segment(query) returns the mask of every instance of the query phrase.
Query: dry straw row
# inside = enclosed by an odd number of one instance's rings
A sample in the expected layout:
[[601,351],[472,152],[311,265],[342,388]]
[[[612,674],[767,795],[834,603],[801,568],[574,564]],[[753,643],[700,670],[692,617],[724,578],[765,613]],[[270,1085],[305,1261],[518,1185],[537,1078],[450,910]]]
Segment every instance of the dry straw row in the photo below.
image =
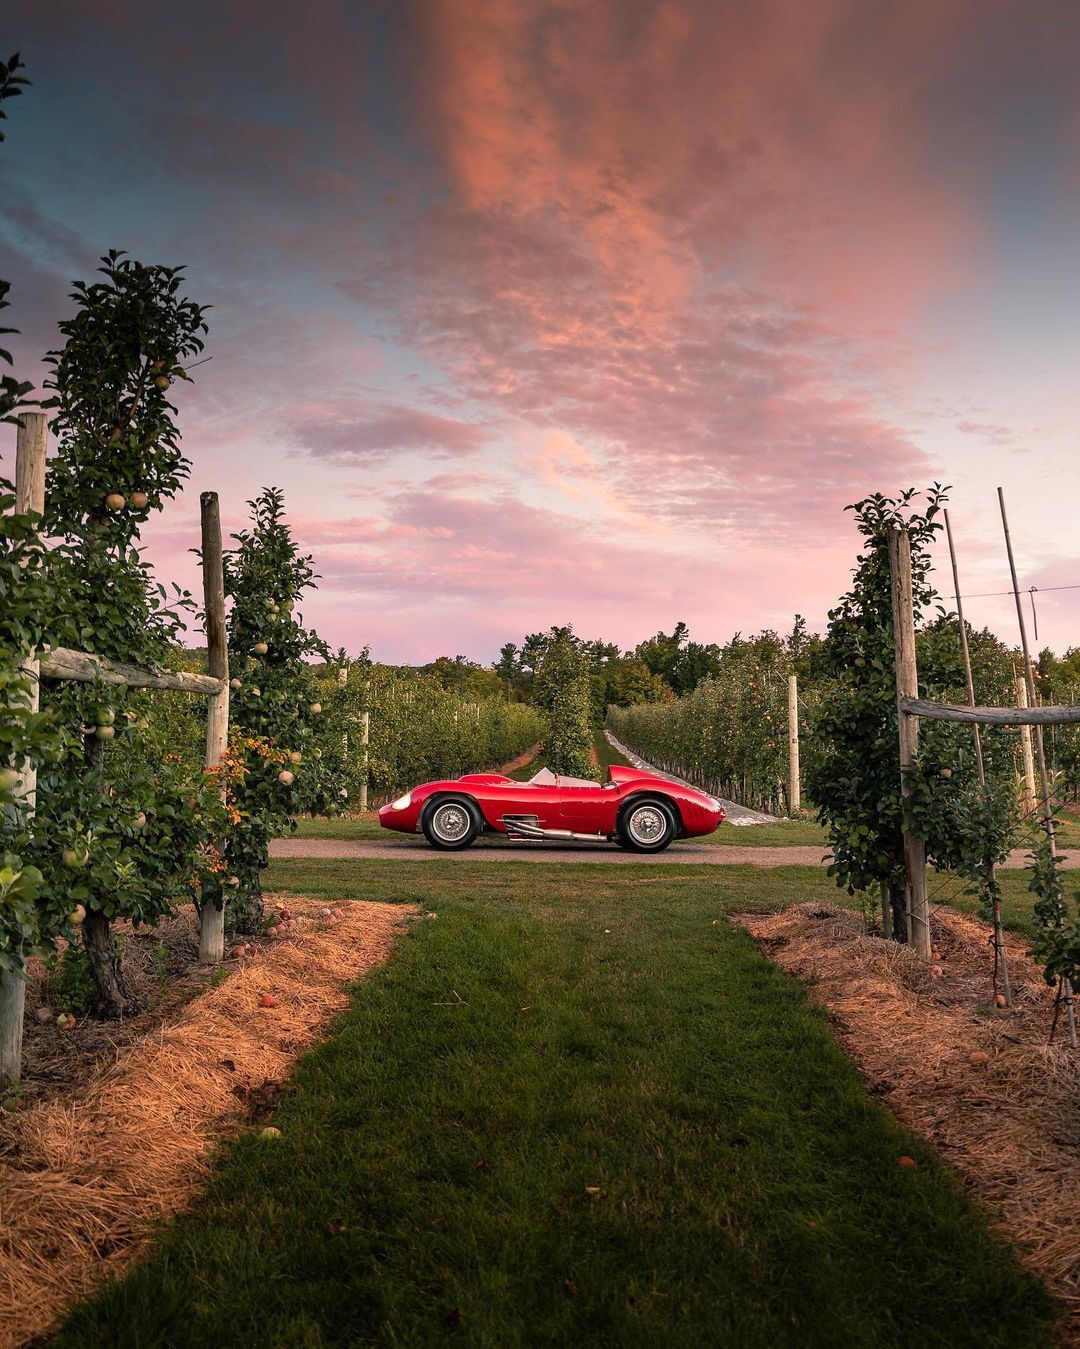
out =
[[[316,902],[290,899],[290,908],[302,921],[295,938],[277,943],[190,1004],[173,1020],[143,1041],[119,1052],[116,1060],[66,1098],[58,1097],[16,1114],[5,1139],[6,1155],[0,1162],[0,1346],[20,1346],[49,1331],[67,1305],[131,1260],[149,1226],[181,1209],[205,1179],[207,1149],[230,1128],[241,1128],[243,1093],[285,1077],[296,1058],[348,1001],[343,985],[388,957],[394,938],[413,911],[373,903],[349,902],[333,927],[318,924]],[[272,993],[278,1007],[259,1007],[262,993]]]
[[1064,1304],[1062,1332],[1067,1341],[1080,1343],[1080,1226],[1076,1219],[1080,1153],[1080,1063],[1065,1043],[1047,1044],[1055,994],[1017,941],[1006,941],[1016,1006],[1008,1011],[996,1011],[988,971],[991,929],[973,918],[943,909],[936,915],[934,936],[943,954],[941,978],[907,948],[867,933],[856,915],[828,904],[802,904],[776,916],[745,915],[738,918],[775,962],[811,984],[811,995],[837,1015],[840,1039],[868,1083],[905,1125],[927,1138],[958,1171],[966,1189],[981,1203],[992,1225],[1017,1245],[1022,1259],[1047,1282]]

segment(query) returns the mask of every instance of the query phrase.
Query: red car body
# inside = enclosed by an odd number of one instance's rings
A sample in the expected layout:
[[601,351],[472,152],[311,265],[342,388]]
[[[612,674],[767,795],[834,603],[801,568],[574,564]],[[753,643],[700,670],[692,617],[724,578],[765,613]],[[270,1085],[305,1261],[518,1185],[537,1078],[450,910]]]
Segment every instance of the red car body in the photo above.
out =
[[612,841],[638,852],[658,852],[676,838],[713,833],[726,816],[720,803],[704,792],[633,767],[612,764],[605,784],[553,774],[546,768],[526,782],[491,773],[468,774],[457,779],[424,783],[379,810],[381,826],[406,833],[423,832],[433,846],[454,850],[469,846],[481,831],[494,831],[512,838],[561,841]]

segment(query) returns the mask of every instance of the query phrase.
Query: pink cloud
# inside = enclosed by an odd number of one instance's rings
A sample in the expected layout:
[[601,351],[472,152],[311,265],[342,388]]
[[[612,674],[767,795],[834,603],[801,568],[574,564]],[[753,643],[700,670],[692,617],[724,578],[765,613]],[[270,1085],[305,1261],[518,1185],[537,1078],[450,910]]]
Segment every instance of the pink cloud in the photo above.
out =
[[449,457],[467,456],[481,449],[490,433],[472,423],[436,415],[417,408],[383,403],[379,405],[354,407],[318,405],[310,409],[306,418],[294,420],[286,429],[286,436],[300,452],[313,458],[345,463],[376,460],[401,452],[412,451]]

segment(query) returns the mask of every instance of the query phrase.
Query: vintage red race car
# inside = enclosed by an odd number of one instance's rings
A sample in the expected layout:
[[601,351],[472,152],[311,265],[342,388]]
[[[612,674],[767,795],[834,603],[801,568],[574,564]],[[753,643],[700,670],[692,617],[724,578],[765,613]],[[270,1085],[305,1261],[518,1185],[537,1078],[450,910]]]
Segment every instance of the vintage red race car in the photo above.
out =
[[639,853],[659,853],[678,837],[708,835],[726,818],[719,801],[701,791],[636,768],[612,764],[605,784],[556,774],[545,768],[525,782],[490,773],[469,774],[457,779],[424,783],[379,810],[382,827],[408,833],[422,832],[432,847],[456,851],[470,846],[485,829],[516,839],[595,842],[607,840]]

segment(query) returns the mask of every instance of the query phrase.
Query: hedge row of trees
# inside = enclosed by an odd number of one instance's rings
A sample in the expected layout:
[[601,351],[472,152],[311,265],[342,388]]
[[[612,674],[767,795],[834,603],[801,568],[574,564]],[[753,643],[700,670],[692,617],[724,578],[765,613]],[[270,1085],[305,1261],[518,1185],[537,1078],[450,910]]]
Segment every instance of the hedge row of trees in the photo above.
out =
[[[504,694],[472,698],[446,686],[439,675],[372,664],[366,652],[350,661],[341,653],[320,672],[317,682],[322,709],[317,743],[331,780],[336,784],[336,799],[330,802],[329,811],[352,808],[360,798],[361,783],[367,782],[371,803],[387,800],[420,782],[494,768],[513,760],[545,738],[548,726],[538,710],[522,703],[507,702]],[[369,744],[363,744],[364,712],[369,714]]]
[[617,738],[653,764],[697,784],[713,794],[777,814],[787,809],[787,686],[794,665],[789,646],[773,631],[750,639],[737,636],[719,651],[715,671],[679,700],[609,708],[607,724]]

